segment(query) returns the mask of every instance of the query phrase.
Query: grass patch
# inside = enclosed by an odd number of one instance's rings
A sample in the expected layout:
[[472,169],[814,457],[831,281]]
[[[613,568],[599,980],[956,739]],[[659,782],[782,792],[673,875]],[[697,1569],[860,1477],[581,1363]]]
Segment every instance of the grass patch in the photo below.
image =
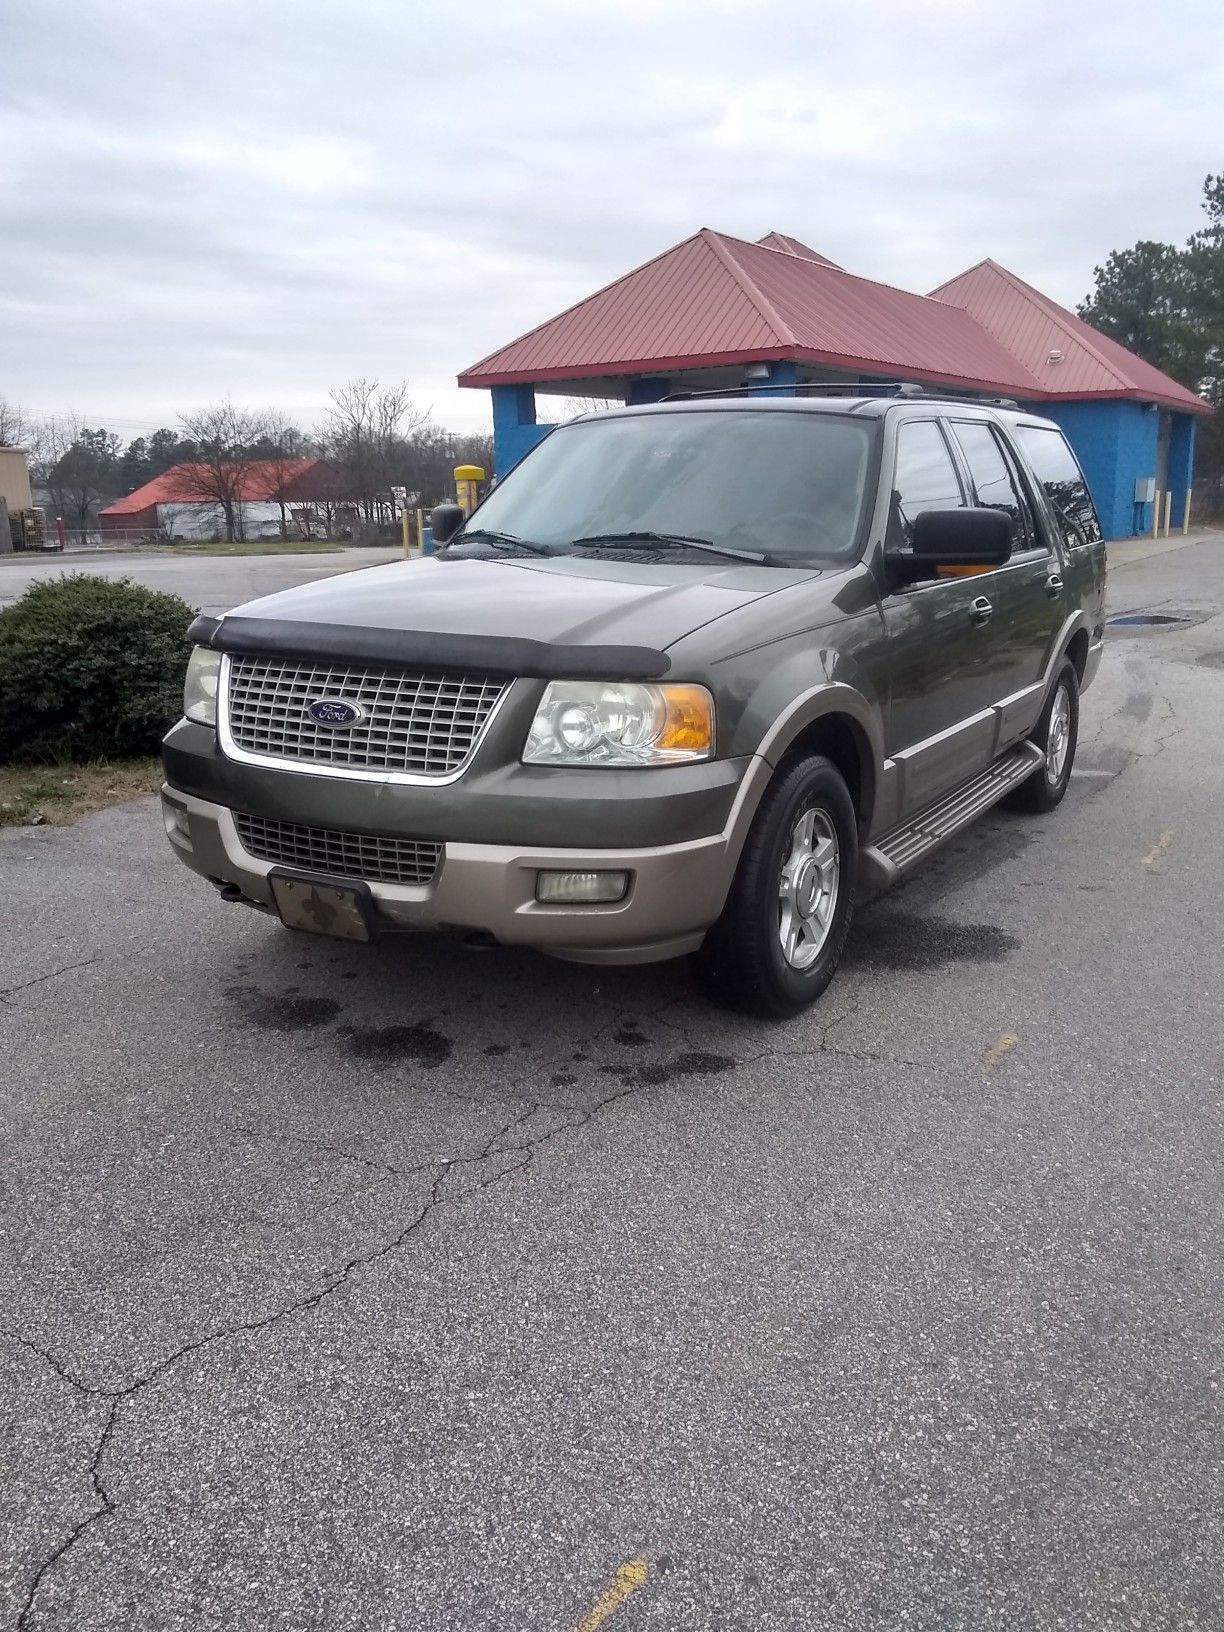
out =
[[0,765],[0,827],[30,825],[67,825],[96,810],[157,792],[163,779],[160,758],[152,757],[81,764],[41,765]]

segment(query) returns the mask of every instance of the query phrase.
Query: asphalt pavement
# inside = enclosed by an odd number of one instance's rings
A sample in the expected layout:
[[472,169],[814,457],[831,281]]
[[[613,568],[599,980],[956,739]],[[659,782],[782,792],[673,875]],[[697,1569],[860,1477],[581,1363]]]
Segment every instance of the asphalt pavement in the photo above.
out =
[[278,555],[222,556],[157,554],[146,551],[76,553],[32,555],[20,554],[0,556],[0,608],[14,602],[30,584],[81,571],[114,579],[126,577],[152,588],[180,595],[197,609],[215,615],[245,601],[334,574],[403,558],[398,547],[343,547],[333,551]]
[[296,936],[214,894],[173,860],[149,800],[71,826],[0,833],[1,1240],[0,1275],[0,1621],[29,1629],[410,1629],[414,1632],[769,1632],[971,1628],[1212,1629],[1224,1627],[1224,1482],[1218,1385],[1224,1356],[1221,880],[1224,849],[1224,544],[1209,541],[1151,557],[1119,550],[1112,609],[1188,621],[1117,627],[1084,708],[1078,765],[1065,805],[1047,818],[992,813],[859,916],[842,972],[816,1011],[778,1026],[708,1009],[682,966],[592,971],[513,951],[469,953],[442,940],[351,946]]

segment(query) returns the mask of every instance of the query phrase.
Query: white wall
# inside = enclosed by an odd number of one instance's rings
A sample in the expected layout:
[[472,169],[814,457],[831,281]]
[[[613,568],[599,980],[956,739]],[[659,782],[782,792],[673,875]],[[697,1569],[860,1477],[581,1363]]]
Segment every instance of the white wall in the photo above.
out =
[[[220,507],[212,503],[178,502],[157,505],[158,526],[170,536],[195,541],[206,541],[225,538],[224,518]],[[275,502],[245,502],[242,507],[243,519],[243,537],[253,539],[280,536],[280,508]]]

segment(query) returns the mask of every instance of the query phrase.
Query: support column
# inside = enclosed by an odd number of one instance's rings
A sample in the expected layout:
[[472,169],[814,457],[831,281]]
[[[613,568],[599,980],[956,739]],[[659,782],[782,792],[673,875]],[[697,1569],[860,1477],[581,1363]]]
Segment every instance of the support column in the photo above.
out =
[[537,425],[534,386],[530,383],[498,386],[491,388],[494,429],[494,463],[496,475],[501,478],[553,428],[549,425]]
[[1171,525],[1173,530],[1180,530],[1185,509],[1186,497],[1192,485],[1196,429],[1195,415],[1173,411],[1170,416],[1167,481],[1172,500],[1171,509]]
[[625,400],[626,405],[644,405],[661,401],[670,392],[671,386],[669,379],[657,377],[641,377],[630,380]]
[[[794,362],[787,360],[778,360],[769,364],[769,380],[757,394],[765,395],[794,396],[797,383],[797,367]],[[753,380],[754,385],[759,384]]]

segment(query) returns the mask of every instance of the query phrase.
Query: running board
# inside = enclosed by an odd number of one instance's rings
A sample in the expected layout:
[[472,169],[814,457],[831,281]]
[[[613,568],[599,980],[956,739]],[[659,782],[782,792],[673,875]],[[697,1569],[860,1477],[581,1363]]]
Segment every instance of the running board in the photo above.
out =
[[860,851],[860,864],[867,878],[886,886],[896,881],[898,877],[1002,799],[1013,788],[1025,780],[1044,762],[1043,750],[1030,742],[1024,742],[1000,758],[978,775]]

